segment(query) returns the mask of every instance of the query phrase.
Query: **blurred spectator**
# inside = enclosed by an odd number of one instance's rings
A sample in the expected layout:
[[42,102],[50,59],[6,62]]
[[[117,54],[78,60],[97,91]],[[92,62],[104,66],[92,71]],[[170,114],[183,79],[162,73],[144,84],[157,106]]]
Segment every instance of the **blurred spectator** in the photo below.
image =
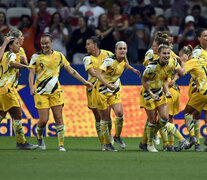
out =
[[195,36],[195,28],[194,24],[195,20],[193,16],[191,15],[189,15],[185,17],[184,27],[180,27],[179,33],[178,36],[179,49],[181,49],[183,46],[190,45],[194,48],[198,43]]
[[130,14],[130,22],[134,21],[132,19],[135,14],[140,14],[143,18],[144,24],[150,27],[148,28],[151,28],[151,26],[155,25],[156,19],[155,10],[153,6],[149,5],[145,5],[144,0],[137,0],[138,5],[132,8]]
[[206,22],[205,18],[201,16],[201,6],[199,5],[194,5],[192,8],[192,16],[193,16],[195,20],[194,24],[196,28],[207,28]]
[[58,12],[60,13],[63,20],[63,22],[70,33],[71,29],[71,25],[70,27],[71,22],[72,14],[70,10],[66,1],[64,0],[55,0],[54,2],[54,6],[56,7]]
[[114,1],[114,4],[113,2],[111,12],[108,16],[109,20],[109,26],[111,26],[115,28],[119,32],[120,40],[125,40],[124,33],[124,32],[128,27],[129,23],[128,19],[128,15],[122,13],[123,11],[121,4],[117,1]]
[[171,7],[171,0],[166,0],[168,1],[164,0],[160,1],[161,0],[149,0],[151,1],[151,5],[154,7],[159,7],[164,9],[165,10],[170,7]]
[[37,19],[37,23],[35,39],[35,46],[38,51],[42,50],[41,49],[40,44],[40,39],[42,35],[43,34],[46,27],[50,25],[50,23],[51,15],[46,11],[47,5],[47,4],[46,0],[38,0],[38,8],[39,10]]
[[83,5],[85,2],[85,0],[80,0],[76,7],[75,8],[73,12],[75,14],[82,14],[83,16],[88,18],[88,26],[92,28],[93,29],[97,27],[98,25],[98,18],[101,14],[105,13],[105,10],[101,7],[96,4],[96,0],[88,0],[89,5]]
[[34,45],[35,36],[35,32],[36,28],[35,29],[36,23],[37,18],[34,18],[33,23],[31,17],[27,15],[22,15],[20,18],[19,25],[18,23],[17,27],[22,33],[24,37],[24,42],[22,46],[25,51],[28,61],[29,62],[31,58],[31,57],[36,51]]
[[3,42],[3,38],[5,35],[6,34],[10,31],[10,29],[7,24],[6,20],[6,16],[4,12],[0,12],[0,46]]
[[52,34],[53,40],[53,44],[52,48],[55,50],[60,52],[63,53],[64,56],[67,56],[66,45],[68,43],[69,37],[68,29],[66,28],[64,24],[61,16],[59,12],[57,12],[53,14],[51,18],[50,26],[45,28],[44,32],[48,32]]
[[170,33],[172,33],[168,26],[167,19],[164,17],[166,16],[160,15],[156,18],[156,25],[152,27],[150,36],[153,42],[153,37],[155,37],[155,34],[159,31],[163,32],[164,31],[170,31]]
[[171,8],[172,12],[172,16],[176,18],[177,19],[173,19],[174,21],[178,21],[178,24],[181,24],[182,19],[186,16],[187,12],[186,0],[174,0],[174,1]]
[[70,41],[69,40],[70,55],[73,55],[73,64],[83,64],[83,58],[87,52],[85,47],[86,43],[86,40],[90,37],[94,35],[94,31],[90,29],[87,25],[87,18],[85,17],[79,17],[78,20],[78,24],[80,28],[77,29],[72,33]]
[[125,31],[126,35],[127,39],[126,39],[128,46],[128,56],[130,63],[135,64],[139,63],[140,64],[142,63],[144,59],[145,53],[147,51],[149,42],[149,31],[148,27],[143,24],[142,16],[139,14],[135,14],[133,17],[133,24]]
[[95,30],[95,34],[99,37],[100,37],[100,48],[103,49],[108,50],[112,52],[114,52],[115,43],[118,41],[119,41],[119,33],[114,26],[109,26],[107,15],[108,14],[103,14],[99,16],[98,28]]

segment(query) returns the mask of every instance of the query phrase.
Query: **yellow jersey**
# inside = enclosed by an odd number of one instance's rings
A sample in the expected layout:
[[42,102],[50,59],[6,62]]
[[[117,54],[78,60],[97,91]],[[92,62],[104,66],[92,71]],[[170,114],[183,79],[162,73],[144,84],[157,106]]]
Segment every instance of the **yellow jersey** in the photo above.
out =
[[51,94],[56,90],[61,88],[59,81],[59,76],[60,68],[63,67],[70,65],[70,63],[68,62],[63,54],[57,51],[53,51],[51,55],[47,56],[42,53],[36,54],[33,55],[31,60],[30,63],[30,67],[34,69],[35,69],[36,78],[35,82],[36,92],[41,95],[44,94]]
[[[113,53],[109,51],[103,50],[101,48],[100,53],[98,57],[95,57],[89,54],[85,56],[83,60],[85,69],[87,71],[89,70],[87,69],[94,68],[94,70],[98,70],[100,66],[102,63],[103,59],[105,59],[110,56],[113,56]],[[97,79],[96,77],[92,77],[89,72],[88,75],[88,81],[94,84],[95,83]]]
[[8,51],[4,53],[2,60],[0,63],[0,94],[2,94],[7,93],[9,88],[12,87],[13,87],[14,82],[16,77],[16,73],[17,69],[10,66],[10,62],[15,61],[16,63],[17,58],[16,54],[9,51]]
[[100,93],[105,94],[114,94],[120,90],[120,84],[121,86],[120,79],[119,79],[123,72],[125,68],[125,66],[127,62],[124,60],[120,62],[118,62],[114,55],[113,57],[109,57],[103,60],[101,66],[98,68],[104,71],[102,74],[104,79],[107,83],[111,83],[115,84],[118,88],[114,91],[112,91],[106,87],[99,81],[95,84],[95,86],[98,90]]
[[192,77],[195,83],[197,90],[200,94],[202,94],[206,95],[207,93],[207,61],[204,59],[195,59],[195,58],[190,60],[185,63],[185,69],[186,73],[189,73]]

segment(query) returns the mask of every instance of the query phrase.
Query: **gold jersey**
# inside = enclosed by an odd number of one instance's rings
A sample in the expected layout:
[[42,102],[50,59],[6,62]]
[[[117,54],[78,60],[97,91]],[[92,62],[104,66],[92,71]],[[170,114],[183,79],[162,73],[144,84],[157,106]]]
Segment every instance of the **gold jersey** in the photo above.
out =
[[[109,51],[103,50],[101,48],[100,53],[98,57],[93,57],[95,56],[89,55],[89,54],[85,56],[83,60],[85,69],[87,72],[90,68],[94,68],[94,70],[98,70],[100,66],[102,63],[103,59],[105,59],[110,56],[113,56],[113,53]],[[92,77],[89,72],[88,75],[88,81],[92,83],[95,83],[97,79],[96,77]]]
[[35,69],[36,78],[35,82],[36,92],[41,95],[44,94],[51,94],[58,89],[60,89],[59,76],[60,68],[63,67],[70,65],[70,63],[66,60],[65,56],[61,53],[56,51],[53,51],[51,55],[47,56],[42,53],[36,54],[33,55],[31,60],[30,63],[30,67],[34,69]]
[[8,51],[4,53],[2,60],[0,63],[0,94],[3,94],[7,92],[10,87],[13,87],[14,82],[16,77],[16,73],[17,69],[10,66],[10,64],[13,60],[14,61],[16,62],[17,56],[16,58],[16,54],[9,51]]
[[[175,63],[173,59],[172,61],[172,57],[171,57],[168,64],[165,66],[161,66],[159,62],[159,59],[155,60],[147,65],[147,66],[143,74],[144,77],[148,79],[146,83],[147,83],[151,91],[155,94],[159,96],[162,96],[163,92],[162,93],[163,88],[163,84],[166,80],[167,79],[171,78],[173,73],[174,73],[174,70],[180,67],[179,64],[180,63]],[[144,99],[151,99],[151,97],[142,85],[142,90],[144,93]]]
[[206,95],[207,93],[207,61],[205,59],[199,58],[201,59],[195,59],[195,58],[190,60],[185,63],[185,69],[186,73],[189,73],[192,77],[196,86],[197,90],[200,94],[202,94]]
[[103,77],[107,83],[111,83],[115,84],[118,88],[114,91],[112,91],[106,87],[99,81],[97,81],[96,86],[100,93],[105,94],[114,94],[120,90],[121,82],[120,84],[120,79],[119,79],[123,72],[125,68],[126,62],[125,60],[124,60],[120,62],[116,60],[115,56],[113,57],[109,57],[103,60],[103,61],[100,67],[98,68],[104,71],[102,74]]

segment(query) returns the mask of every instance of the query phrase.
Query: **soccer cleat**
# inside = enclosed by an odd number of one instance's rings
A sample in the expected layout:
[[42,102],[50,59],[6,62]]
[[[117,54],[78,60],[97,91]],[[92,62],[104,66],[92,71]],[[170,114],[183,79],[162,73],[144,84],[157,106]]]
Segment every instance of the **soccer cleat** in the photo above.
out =
[[181,151],[183,148],[188,149],[188,148],[190,144],[187,140],[183,139],[184,140],[179,141],[179,143],[178,147],[175,148],[175,151]]
[[197,144],[196,146],[195,144],[195,151],[198,152],[203,152],[203,148],[199,145],[201,144]]
[[204,142],[204,146],[205,144],[207,147],[207,137]]
[[103,151],[107,150],[105,148],[105,144],[101,144],[101,150]]
[[140,141],[139,148],[142,149],[144,151],[148,151],[147,148],[147,144],[142,144]]
[[175,150],[174,146],[170,145],[166,145],[168,146],[163,147],[163,151],[167,152],[171,151],[175,151]]
[[126,149],[126,144],[124,143],[120,137],[115,137],[114,135],[114,141],[117,142],[120,147],[124,149],[125,147]]
[[190,136],[190,142],[189,146],[184,149],[189,149],[194,145],[196,144],[197,140],[195,137],[196,136],[192,136],[191,138]]
[[105,144],[105,149],[106,151],[110,151],[117,152],[117,150],[115,149],[111,143],[107,144]]
[[156,133],[153,138],[153,141],[155,145],[159,145],[160,144],[160,140],[158,134],[159,133]]
[[66,150],[63,146],[59,146],[58,148],[58,152],[59,151],[65,152]]
[[150,152],[158,152],[158,150],[153,146],[155,145],[147,145],[147,150]]
[[114,139],[111,133],[110,134],[110,141],[113,146],[114,144]]
[[44,139],[37,139],[38,145],[38,147],[42,150],[46,150],[46,143],[45,145]]
[[16,149],[23,150],[33,150],[37,148],[38,146],[39,145],[34,145],[27,142],[23,143],[25,144],[19,143],[16,144]]

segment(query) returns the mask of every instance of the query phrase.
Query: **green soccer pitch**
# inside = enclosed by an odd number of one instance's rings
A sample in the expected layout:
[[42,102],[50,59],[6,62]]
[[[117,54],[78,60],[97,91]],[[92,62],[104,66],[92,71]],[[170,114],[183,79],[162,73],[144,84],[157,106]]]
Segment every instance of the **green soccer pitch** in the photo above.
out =
[[[65,152],[58,152],[57,147],[57,138],[53,137],[45,138],[45,142],[47,146],[47,151],[42,151],[38,149],[33,151],[21,150],[15,150],[15,137],[0,137],[0,180],[49,180],[102,180],[152,180],[156,179],[163,180],[183,180],[206,179],[207,175],[206,167],[207,165],[207,152],[195,152],[194,147],[189,150],[185,150],[180,152],[166,152],[152,153],[140,151],[138,146],[140,141],[138,138],[123,138],[127,146],[126,150],[120,150],[115,143],[115,147],[120,151],[116,152],[103,152],[99,149],[101,148],[97,138],[65,138],[65,146],[68,150]],[[26,138],[31,143],[36,144],[36,138]],[[156,147],[160,150],[162,149],[162,145]],[[204,149],[203,140],[200,141]]]

